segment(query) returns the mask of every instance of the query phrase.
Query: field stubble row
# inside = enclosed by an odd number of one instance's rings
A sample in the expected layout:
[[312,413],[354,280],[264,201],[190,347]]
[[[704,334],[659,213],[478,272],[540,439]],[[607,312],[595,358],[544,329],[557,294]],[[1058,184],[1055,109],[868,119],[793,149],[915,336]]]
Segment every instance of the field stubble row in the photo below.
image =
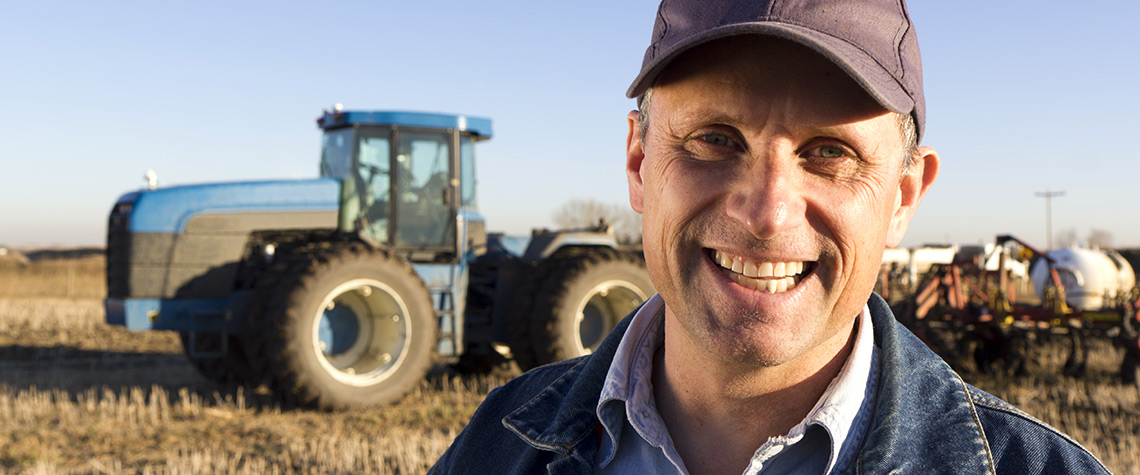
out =
[[[423,473],[466,423],[485,395],[511,375],[457,377],[440,368],[400,402],[388,407],[337,412],[283,411],[259,392],[237,387],[220,387],[197,375],[181,354],[177,335],[170,332],[131,332],[103,323],[101,260],[76,263],[57,262],[45,267],[0,268],[0,422],[0,473]],[[1135,387],[1120,385],[1115,374],[1122,353],[1105,341],[1092,342],[1086,377],[1077,379],[1061,376],[1066,346],[1058,342],[1035,347],[1030,375],[981,374],[965,363],[960,369],[968,381],[1015,404],[1088,447],[1115,473],[1140,473],[1140,398]],[[41,289],[24,294],[22,289]]]
[[0,421],[0,472],[37,473],[423,473],[447,447],[487,393],[505,380],[494,376],[460,378],[438,370],[398,404],[389,407],[338,412],[283,411],[264,396],[240,387],[220,387],[197,375],[182,355],[177,335],[170,332],[134,333],[104,324],[100,299],[0,299]]

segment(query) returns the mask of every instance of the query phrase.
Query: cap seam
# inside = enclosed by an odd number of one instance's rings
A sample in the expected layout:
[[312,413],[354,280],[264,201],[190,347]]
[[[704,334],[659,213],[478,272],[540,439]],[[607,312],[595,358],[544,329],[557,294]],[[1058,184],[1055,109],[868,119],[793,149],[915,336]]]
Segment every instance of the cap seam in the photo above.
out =
[[664,11],[666,7],[667,2],[663,0],[660,4],[657,12],[657,16],[660,20],[662,25],[661,31],[651,44],[652,50],[650,57],[654,59],[657,58],[660,44],[663,39],[668,36],[669,22],[666,18]]
[[[897,76],[901,78],[905,78],[907,74],[907,70],[903,67],[902,50],[905,36],[907,32],[911,27],[911,22],[907,21],[901,23],[899,28],[896,29],[896,34],[894,38],[895,45],[896,61],[895,71],[897,72]],[[898,0],[896,4],[903,18],[910,18],[902,0]],[[910,92],[905,86],[905,84],[900,84],[904,90]]]

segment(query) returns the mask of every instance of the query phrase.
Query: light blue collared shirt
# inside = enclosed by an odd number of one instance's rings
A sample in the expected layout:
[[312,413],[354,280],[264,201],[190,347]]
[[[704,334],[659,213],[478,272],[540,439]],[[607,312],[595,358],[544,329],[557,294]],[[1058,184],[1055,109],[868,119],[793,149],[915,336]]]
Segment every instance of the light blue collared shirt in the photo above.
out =
[[[633,317],[612,361],[603,386],[597,409],[598,416],[605,430],[597,462],[603,473],[688,473],[677,451],[654,401],[652,378],[654,353],[664,344],[664,303],[659,294],[649,299]],[[822,474],[836,472],[848,466],[857,454],[873,410],[879,367],[868,308],[864,306],[851,355],[808,415],[785,435],[771,438],[755,451],[745,474],[796,473]]]

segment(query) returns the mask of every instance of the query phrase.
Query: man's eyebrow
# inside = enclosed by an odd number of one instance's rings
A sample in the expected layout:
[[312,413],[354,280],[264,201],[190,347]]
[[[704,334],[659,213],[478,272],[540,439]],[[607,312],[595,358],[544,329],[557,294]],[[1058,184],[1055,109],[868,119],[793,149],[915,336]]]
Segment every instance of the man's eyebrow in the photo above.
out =
[[672,115],[667,122],[679,125],[693,125],[693,123],[712,124],[721,124],[739,128],[743,128],[749,121],[735,114],[721,110],[705,107],[684,109],[681,114]]
[[796,131],[803,135],[822,136],[841,138],[847,137],[860,138],[869,135],[856,124],[846,123],[840,124],[799,126]]
[[822,123],[801,123],[796,126],[796,131],[802,134],[806,134],[828,136],[860,138],[874,138],[879,132],[874,121],[878,116],[869,115],[844,122]]

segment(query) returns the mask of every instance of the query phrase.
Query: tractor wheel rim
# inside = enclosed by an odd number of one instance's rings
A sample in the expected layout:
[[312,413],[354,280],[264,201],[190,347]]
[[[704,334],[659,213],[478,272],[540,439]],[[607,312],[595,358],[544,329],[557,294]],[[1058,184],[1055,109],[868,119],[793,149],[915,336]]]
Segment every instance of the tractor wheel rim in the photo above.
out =
[[578,355],[590,354],[603,340],[617,322],[647,299],[645,293],[635,285],[623,280],[610,280],[598,284],[585,294],[576,307],[576,324],[577,334],[574,340]]
[[362,387],[374,385],[391,377],[405,361],[409,353],[412,329],[407,305],[397,292],[384,283],[370,279],[357,279],[342,283],[326,295],[317,309],[313,323],[311,342],[318,361],[326,372],[338,381],[349,385]]

